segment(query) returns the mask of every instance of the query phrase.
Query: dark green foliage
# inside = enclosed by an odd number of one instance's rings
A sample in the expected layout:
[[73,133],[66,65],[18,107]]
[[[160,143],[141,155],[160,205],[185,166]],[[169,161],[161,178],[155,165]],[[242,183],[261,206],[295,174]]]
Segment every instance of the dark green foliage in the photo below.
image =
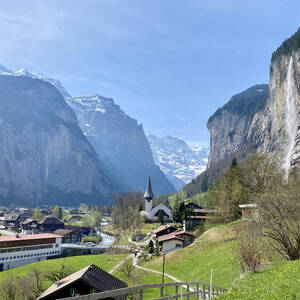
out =
[[96,236],[85,236],[82,238],[82,242],[84,243],[88,242],[92,242],[96,244],[99,244],[100,243],[102,239],[101,235],[97,235],[99,236],[94,237]]
[[176,203],[173,209],[172,216],[174,221],[182,224],[185,219],[192,214],[192,213],[191,209],[187,208],[183,202],[178,203],[180,204]]
[[164,212],[161,210],[160,210],[158,215],[158,219],[161,224],[164,224]]
[[300,48],[300,28],[299,28],[296,33],[293,34],[290,38],[286,39],[276,51],[272,54],[272,58],[271,60],[272,62],[278,57],[282,55],[289,55],[294,51]]
[[150,254],[154,253],[155,249],[154,250],[154,245],[152,240],[151,238],[148,244],[148,251]]
[[[230,100],[230,101],[216,111],[209,119],[207,124],[208,128],[210,124],[214,118],[221,116],[223,111],[227,110],[233,113],[239,114],[241,116],[247,116],[251,117],[257,112],[264,109],[269,93],[268,85],[264,84],[259,84],[261,85],[256,85],[252,87],[241,93],[234,95]],[[230,133],[232,134],[231,139],[234,133]]]

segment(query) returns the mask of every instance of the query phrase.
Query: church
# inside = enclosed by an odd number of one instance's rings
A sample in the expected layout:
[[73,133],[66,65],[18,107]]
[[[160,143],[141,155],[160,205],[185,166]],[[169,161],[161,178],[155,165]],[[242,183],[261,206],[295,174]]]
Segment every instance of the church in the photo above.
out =
[[145,203],[145,210],[143,213],[149,220],[153,220],[153,221],[157,220],[159,215],[162,214],[168,219],[172,219],[172,212],[170,208],[165,205],[161,203],[153,208],[153,201],[154,195],[152,191],[151,180],[149,175],[148,183],[146,191],[144,195]]

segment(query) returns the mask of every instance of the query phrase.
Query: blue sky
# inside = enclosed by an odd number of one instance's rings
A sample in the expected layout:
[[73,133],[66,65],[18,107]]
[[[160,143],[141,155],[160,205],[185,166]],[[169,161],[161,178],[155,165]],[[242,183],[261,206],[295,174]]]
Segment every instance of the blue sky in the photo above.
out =
[[220,106],[226,103],[231,96],[255,84],[268,82],[270,58],[273,51],[300,26],[300,1],[256,0],[78,0],[0,0],[0,63],[14,70],[22,67],[59,79],[72,96],[88,95],[97,93],[114,99],[124,111],[142,123],[146,132],[160,136],[169,134],[181,138],[194,145],[209,145],[209,134],[206,128],[207,119]]

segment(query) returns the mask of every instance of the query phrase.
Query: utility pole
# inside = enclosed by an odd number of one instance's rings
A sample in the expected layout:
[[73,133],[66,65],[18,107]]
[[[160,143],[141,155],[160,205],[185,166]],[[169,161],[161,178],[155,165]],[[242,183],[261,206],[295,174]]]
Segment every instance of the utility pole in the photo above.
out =
[[[164,280],[165,268],[165,254],[163,254],[163,265],[162,280],[162,284],[164,284]],[[162,285],[161,290],[161,297],[163,297],[163,292],[164,288]]]

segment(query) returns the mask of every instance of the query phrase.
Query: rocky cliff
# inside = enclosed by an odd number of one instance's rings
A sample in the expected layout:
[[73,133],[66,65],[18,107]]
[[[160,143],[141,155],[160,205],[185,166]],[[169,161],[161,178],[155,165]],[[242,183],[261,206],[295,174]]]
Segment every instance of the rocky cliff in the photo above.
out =
[[54,86],[44,81],[22,76],[5,76],[0,76],[0,201],[3,205],[12,203],[33,206],[46,204],[50,205],[60,203],[67,206],[73,206],[82,202],[105,203],[111,199],[113,191],[112,185],[102,171],[97,155],[78,126],[76,117],[61,95]]
[[150,147],[142,126],[134,119],[125,114],[113,100],[99,95],[72,98],[67,101],[75,112],[77,116],[80,126],[85,135],[97,153],[102,163],[105,173],[113,181],[120,191],[125,192],[136,190],[145,190],[149,174],[151,177],[153,188],[155,194],[166,194],[175,192],[174,188],[157,165],[155,165]]
[[[300,160],[300,133],[299,129],[300,99],[300,29],[291,38],[286,40],[273,54],[271,63],[269,87],[263,85],[253,87],[241,94],[233,97],[224,107],[218,110],[209,120],[207,125],[211,135],[211,148],[209,160],[209,167],[216,165],[227,157],[239,151],[244,147],[248,147],[249,152],[256,151],[260,153],[270,153],[275,156],[279,167],[282,168],[286,176],[293,167],[298,165]],[[236,97],[241,98],[239,102],[238,109],[233,109],[235,101],[238,102]],[[250,94],[250,98],[246,95]]]

